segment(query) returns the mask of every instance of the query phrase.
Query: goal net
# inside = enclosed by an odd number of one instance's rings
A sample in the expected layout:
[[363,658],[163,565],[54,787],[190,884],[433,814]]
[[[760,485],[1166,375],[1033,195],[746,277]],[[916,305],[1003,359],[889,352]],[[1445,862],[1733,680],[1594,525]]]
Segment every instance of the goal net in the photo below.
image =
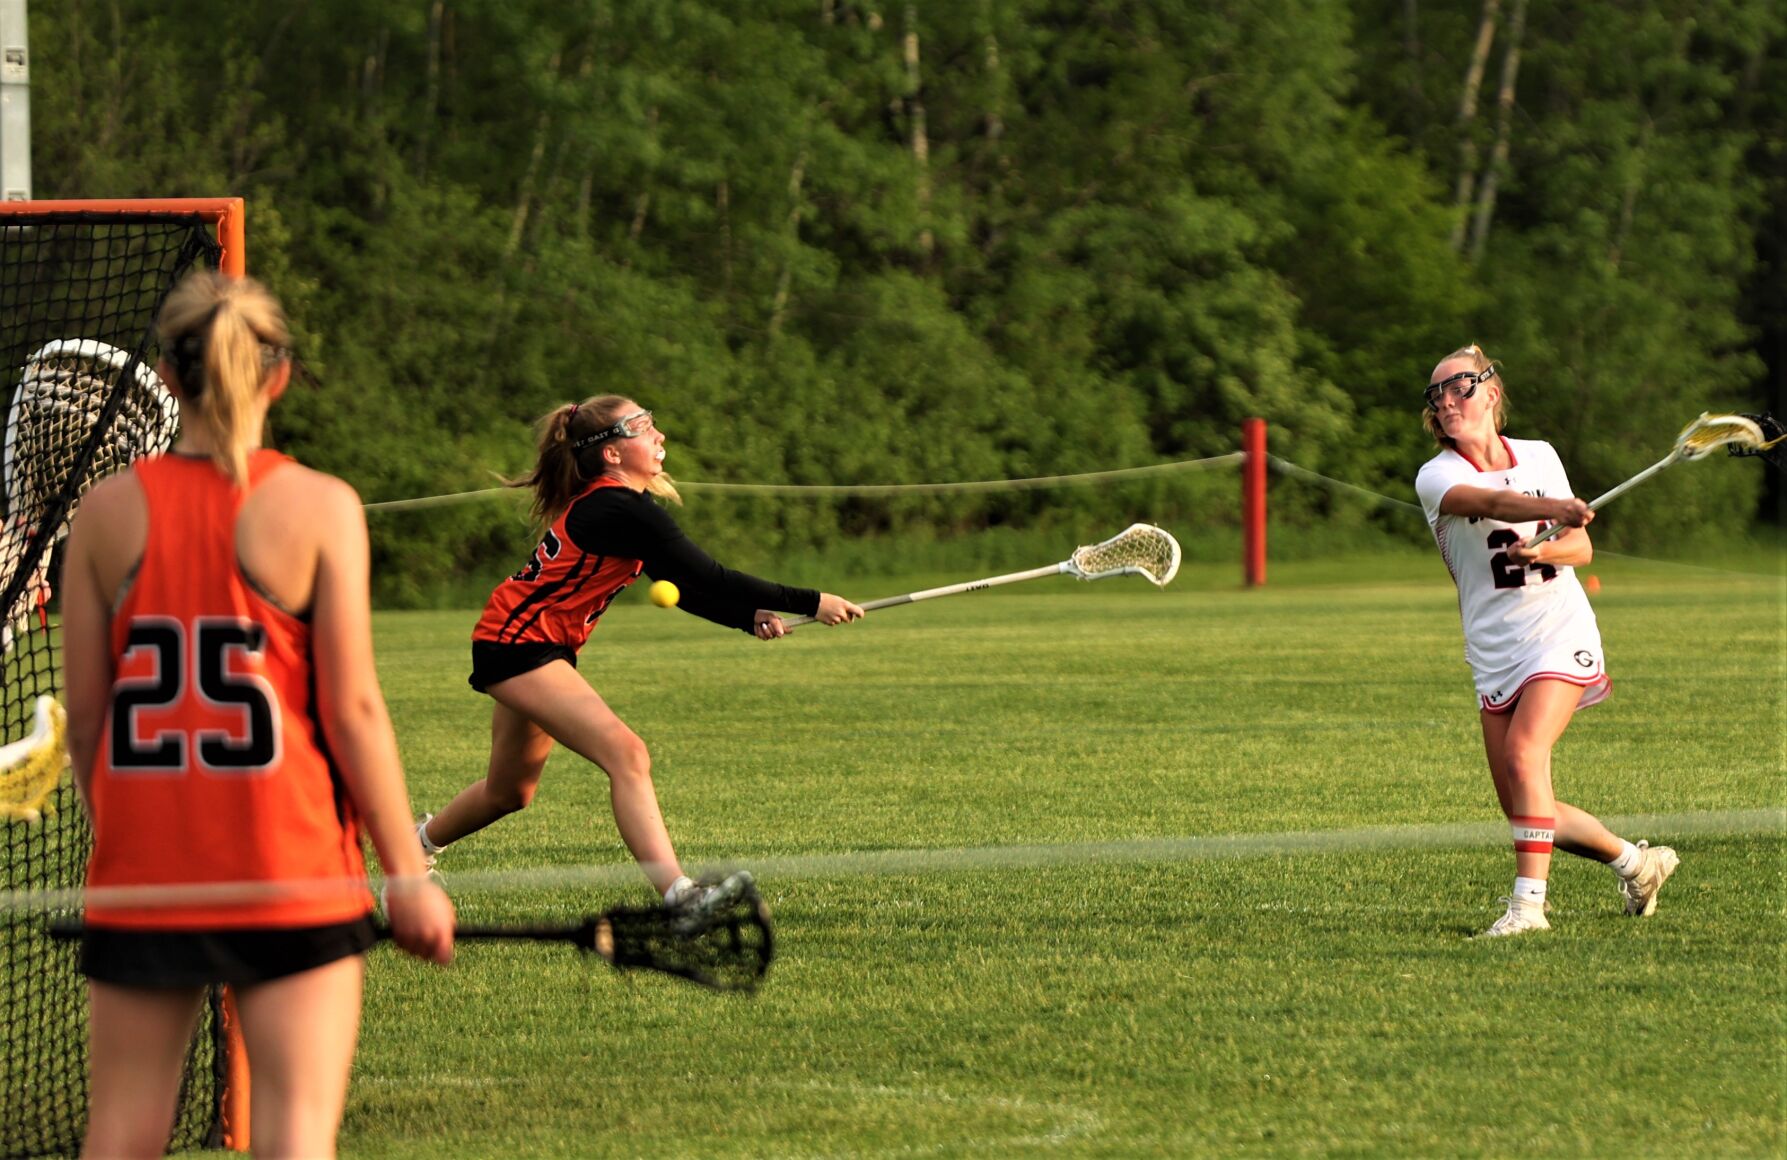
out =
[[[69,892],[82,884],[92,836],[60,756],[47,763],[30,740],[44,732],[45,697],[61,698],[57,595],[60,543],[82,496],[94,483],[142,455],[167,448],[177,431],[176,406],[154,373],[153,323],[162,302],[181,275],[193,268],[241,264],[239,200],[150,202],[0,203],[0,368],[9,394],[0,460],[4,509],[0,546],[0,754],[19,755],[17,776],[1,784],[29,799],[0,804],[0,890]],[[72,945],[47,938],[44,913],[0,909],[0,1003],[6,1022],[0,1044],[0,1156],[70,1155],[78,1150],[86,1121],[85,987]],[[226,1057],[218,1002],[211,1003],[192,1046],[170,1147],[177,1151],[222,1143],[221,1103]]]

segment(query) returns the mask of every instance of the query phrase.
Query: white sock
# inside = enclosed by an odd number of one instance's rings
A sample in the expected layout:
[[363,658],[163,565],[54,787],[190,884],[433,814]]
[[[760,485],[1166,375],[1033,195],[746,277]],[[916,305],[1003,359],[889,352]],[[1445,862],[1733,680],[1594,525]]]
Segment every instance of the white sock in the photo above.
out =
[[1622,878],[1629,879],[1637,875],[1642,865],[1642,851],[1632,843],[1621,839],[1621,853],[1607,864]]
[[416,830],[420,843],[425,853],[430,856],[436,855],[444,848],[444,844],[438,845],[431,840],[427,832],[427,825],[434,815],[428,814],[418,822]]
[[1516,876],[1513,892],[1513,897],[1515,901],[1524,905],[1543,907],[1546,900],[1547,880]]
[[693,882],[688,876],[684,875],[678,877],[664,892],[664,898],[667,903],[676,901],[681,895],[693,888]]

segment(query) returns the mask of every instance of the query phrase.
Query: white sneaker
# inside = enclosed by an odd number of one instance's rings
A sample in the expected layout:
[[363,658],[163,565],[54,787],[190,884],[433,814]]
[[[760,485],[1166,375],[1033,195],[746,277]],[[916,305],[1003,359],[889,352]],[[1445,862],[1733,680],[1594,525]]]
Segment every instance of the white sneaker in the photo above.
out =
[[1671,847],[1650,847],[1646,840],[1636,843],[1641,853],[1640,869],[1632,878],[1620,880],[1619,888],[1624,901],[1624,912],[1629,916],[1648,917],[1654,914],[1660,889],[1678,868],[1680,858]]
[[1550,925],[1544,914],[1544,907],[1517,900],[1511,897],[1504,897],[1498,900],[1506,904],[1507,910],[1490,928],[1477,937],[1486,938],[1510,936],[1535,931],[1550,930]]
[[434,815],[430,813],[422,816],[416,823],[416,833],[422,850],[425,877],[444,887],[444,878],[436,868],[436,858],[441,850],[428,839],[425,828]]
[[741,870],[727,876],[719,882],[690,880],[687,876],[680,876],[665,892],[665,905],[679,913],[678,926],[698,926],[713,915],[723,911],[754,891],[754,877],[750,872]]

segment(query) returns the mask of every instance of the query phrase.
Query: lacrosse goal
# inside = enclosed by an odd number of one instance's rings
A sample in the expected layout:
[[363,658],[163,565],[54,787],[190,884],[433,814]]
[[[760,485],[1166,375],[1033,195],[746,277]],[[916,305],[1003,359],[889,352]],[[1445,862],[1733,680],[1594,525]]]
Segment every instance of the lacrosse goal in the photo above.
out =
[[[140,455],[167,448],[177,432],[177,411],[156,375],[153,323],[163,301],[181,275],[199,266],[244,273],[244,206],[240,199],[0,202],[0,358],[10,395],[0,464],[5,504],[0,547],[0,750],[40,767],[47,764],[30,739],[45,734],[41,698],[60,696],[60,656],[54,607],[60,543],[85,490]],[[41,913],[0,909],[0,999],[7,1023],[0,1044],[0,1156],[70,1155],[79,1149],[86,1122],[85,990],[71,947],[48,938]],[[82,884],[92,837],[66,772],[52,779],[14,778],[37,786],[0,816],[0,890],[69,892]],[[220,998],[206,1012],[190,1052],[170,1149],[231,1146],[224,1101],[232,1062]]]

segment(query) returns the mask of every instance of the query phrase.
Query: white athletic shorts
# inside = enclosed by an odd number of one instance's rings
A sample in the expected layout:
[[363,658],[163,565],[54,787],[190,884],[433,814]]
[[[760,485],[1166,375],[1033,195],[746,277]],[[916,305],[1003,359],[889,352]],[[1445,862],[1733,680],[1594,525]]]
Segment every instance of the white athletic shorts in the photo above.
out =
[[1598,633],[1590,631],[1570,642],[1556,644],[1523,659],[1515,665],[1496,672],[1475,671],[1475,685],[1482,709],[1494,713],[1505,713],[1511,709],[1526,685],[1537,679],[1556,680],[1580,686],[1583,691],[1577,709],[1586,708],[1599,703],[1610,694],[1610,680],[1606,673]]

